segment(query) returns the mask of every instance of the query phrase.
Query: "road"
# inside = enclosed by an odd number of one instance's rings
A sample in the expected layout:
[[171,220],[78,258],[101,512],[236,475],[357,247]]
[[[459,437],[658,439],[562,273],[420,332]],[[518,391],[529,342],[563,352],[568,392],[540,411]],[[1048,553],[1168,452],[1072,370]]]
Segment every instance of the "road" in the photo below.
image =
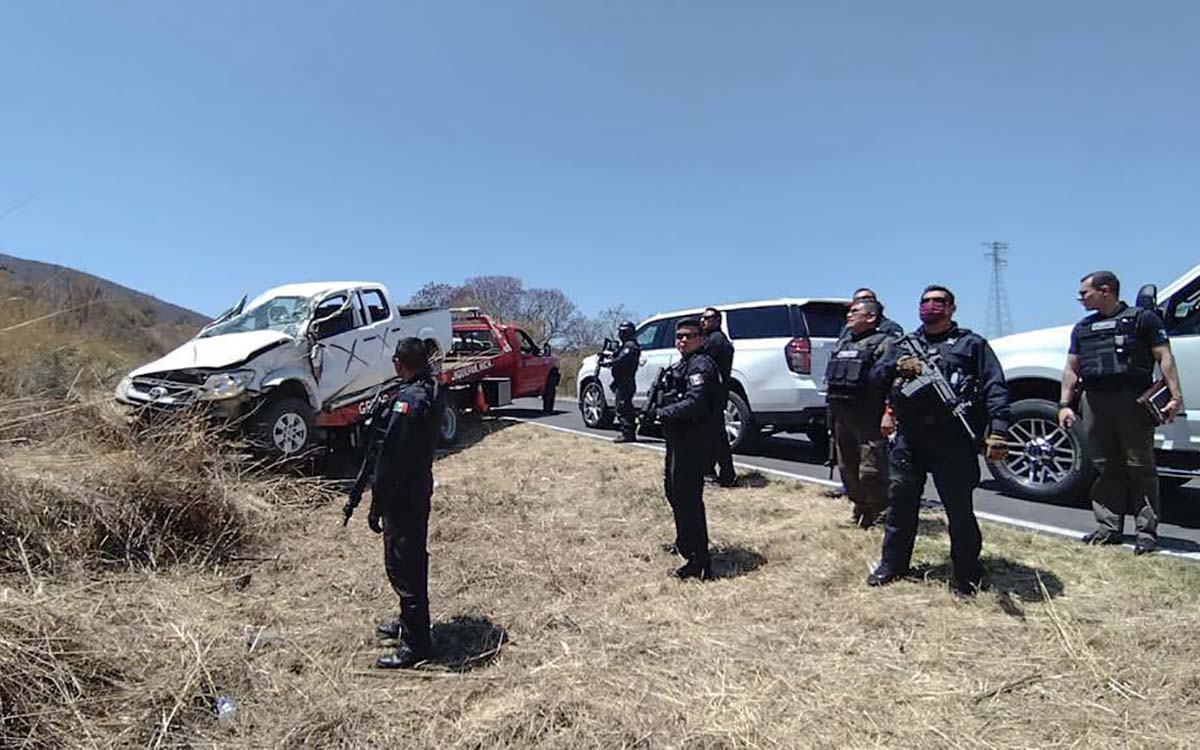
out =
[[[981,519],[1060,536],[1080,537],[1094,528],[1093,516],[1085,499],[1073,504],[1055,504],[1027,500],[1002,494],[985,467],[981,472],[984,478],[975,494],[975,507]],[[735,462],[742,470],[757,469],[767,473],[776,473],[824,485],[839,485],[835,471],[834,481],[829,481],[828,468],[823,465],[825,456],[814,451],[805,437],[799,435],[781,434],[766,439],[752,453],[735,455]],[[1184,487],[1164,492],[1159,534],[1160,547],[1165,553],[1200,561],[1200,483],[1195,481]],[[569,397],[560,397],[555,413],[542,414],[540,399],[516,399],[513,406],[493,411],[496,415],[607,439],[615,436],[615,430],[591,430],[584,425],[577,406]],[[639,447],[661,449],[661,441],[653,438],[640,438]],[[937,490],[928,482],[924,497],[936,501]],[[1130,532],[1124,537],[1131,548],[1134,539]],[[1127,523],[1126,531],[1132,532],[1132,518]]]

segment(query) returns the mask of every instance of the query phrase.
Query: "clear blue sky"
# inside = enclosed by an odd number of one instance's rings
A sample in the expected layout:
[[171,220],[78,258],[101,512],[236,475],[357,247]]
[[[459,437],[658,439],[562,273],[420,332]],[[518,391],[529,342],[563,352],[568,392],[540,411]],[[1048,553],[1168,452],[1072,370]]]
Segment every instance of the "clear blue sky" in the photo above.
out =
[[787,295],[847,295],[859,284],[873,285],[901,323],[915,322],[915,302],[923,284],[937,280],[957,290],[961,323],[983,329],[988,276],[981,240],[1010,241],[1009,296],[1017,329],[1074,320],[1076,280],[1083,272],[1109,266],[1131,287],[1148,280],[1164,283],[1200,261],[1200,4],[1193,2],[619,2],[66,2],[11,0],[0,5],[0,212],[32,195],[32,200],[0,220],[0,250],[77,267],[211,314],[238,297],[285,281],[340,277],[381,279],[404,297],[424,282],[500,272],[566,291],[588,314],[619,301],[644,314],[692,304]]

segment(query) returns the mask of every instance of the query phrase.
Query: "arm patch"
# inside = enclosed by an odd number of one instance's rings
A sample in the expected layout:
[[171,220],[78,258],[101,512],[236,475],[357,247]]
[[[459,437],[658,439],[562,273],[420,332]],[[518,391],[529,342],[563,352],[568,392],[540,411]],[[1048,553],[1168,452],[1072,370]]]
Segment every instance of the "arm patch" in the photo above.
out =
[[412,409],[411,405],[408,402],[398,399],[393,404],[392,412],[401,415],[407,415],[411,413]]
[[702,386],[705,381],[703,373],[695,373],[690,375],[688,379],[689,385],[696,387]]

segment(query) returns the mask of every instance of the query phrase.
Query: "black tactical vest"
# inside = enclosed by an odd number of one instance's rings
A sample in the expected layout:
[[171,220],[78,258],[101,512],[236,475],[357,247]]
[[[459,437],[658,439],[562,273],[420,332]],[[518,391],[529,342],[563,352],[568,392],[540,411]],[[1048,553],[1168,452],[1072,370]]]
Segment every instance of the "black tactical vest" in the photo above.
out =
[[861,394],[867,386],[869,373],[878,348],[882,341],[888,338],[887,334],[876,332],[857,341],[848,338],[838,348],[829,359],[826,371],[826,385],[830,397],[847,397]]
[[1091,386],[1118,385],[1147,386],[1152,380],[1154,364],[1150,346],[1143,340],[1138,338],[1136,329],[1139,311],[1135,308],[1127,307],[1115,316],[1098,320],[1077,328],[1077,340],[1079,364],[1078,373],[1085,389]]

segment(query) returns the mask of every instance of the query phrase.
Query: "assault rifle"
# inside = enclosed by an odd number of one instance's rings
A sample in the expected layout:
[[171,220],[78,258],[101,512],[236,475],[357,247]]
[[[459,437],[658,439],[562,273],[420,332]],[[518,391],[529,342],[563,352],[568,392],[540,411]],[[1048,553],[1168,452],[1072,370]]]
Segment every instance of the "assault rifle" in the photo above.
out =
[[639,432],[644,434],[649,427],[654,421],[654,411],[661,406],[671,377],[669,373],[670,367],[663,367],[658,373],[653,384],[647,393],[647,398],[638,415]]
[[966,416],[971,404],[969,400],[960,398],[942,372],[934,363],[926,351],[910,336],[904,336],[897,343],[902,353],[915,358],[922,363],[922,374],[904,383],[901,388],[902,395],[910,397],[927,388],[932,388],[933,392],[942,405],[958,420],[968,436],[973,443],[977,441],[977,437]]
[[599,378],[599,372],[602,367],[611,365],[613,359],[620,346],[620,342],[610,338],[605,338],[601,350],[598,352],[595,370],[594,377]]
[[377,438],[377,432],[370,423],[374,418],[375,412],[384,394],[384,384],[380,384],[366,409],[367,419],[364,424],[368,425],[367,432],[364,461],[349,498],[343,509],[343,527],[347,526],[350,519],[361,500],[361,496],[366,487],[373,469],[381,443]]

